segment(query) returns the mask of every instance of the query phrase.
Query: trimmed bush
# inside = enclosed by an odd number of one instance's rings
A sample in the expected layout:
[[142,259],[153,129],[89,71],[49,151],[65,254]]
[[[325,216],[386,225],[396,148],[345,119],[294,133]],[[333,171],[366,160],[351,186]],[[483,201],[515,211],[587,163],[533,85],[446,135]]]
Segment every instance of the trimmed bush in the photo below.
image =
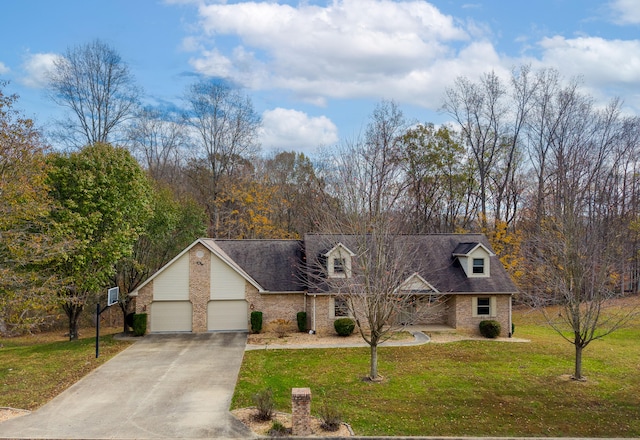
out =
[[146,333],[147,321],[147,313],[142,313],[133,315],[132,323],[133,331],[135,336],[142,336]]
[[251,330],[254,333],[259,333],[262,329],[263,315],[261,311],[252,311],[250,316]]
[[352,334],[355,328],[355,323],[352,319],[348,318],[339,318],[334,321],[334,328],[339,336],[348,336]]
[[307,330],[307,313],[303,311],[297,313],[297,322],[298,330],[301,332],[306,332]]
[[480,332],[484,337],[489,338],[496,338],[500,334],[501,328],[500,323],[494,320],[484,320],[480,322],[479,327]]

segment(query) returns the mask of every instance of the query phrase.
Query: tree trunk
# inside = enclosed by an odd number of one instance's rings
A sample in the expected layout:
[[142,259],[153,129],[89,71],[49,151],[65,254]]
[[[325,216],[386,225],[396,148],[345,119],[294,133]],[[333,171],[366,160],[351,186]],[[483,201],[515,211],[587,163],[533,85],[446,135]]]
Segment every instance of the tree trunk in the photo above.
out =
[[372,343],[370,346],[370,380],[374,380],[378,379],[378,375],[377,354],[377,343]]
[[79,309],[76,307],[72,307],[71,312],[69,315],[69,341],[78,340],[78,332],[79,334],[78,325],[78,321],[81,309]]
[[582,355],[583,347],[579,344],[575,344],[575,367],[573,380],[581,380],[583,379],[582,374]]
[[72,341],[78,339],[79,332],[78,325],[79,318],[83,308],[82,306],[73,304],[66,304],[62,307],[67,315],[68,319],[69,340]]

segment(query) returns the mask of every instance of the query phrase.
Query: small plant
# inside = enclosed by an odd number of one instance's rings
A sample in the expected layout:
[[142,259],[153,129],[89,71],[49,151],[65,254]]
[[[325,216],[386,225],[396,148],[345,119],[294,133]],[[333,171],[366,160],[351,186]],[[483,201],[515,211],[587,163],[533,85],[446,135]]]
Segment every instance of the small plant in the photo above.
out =
[[479,327],[480,332],[484,337],[489,338],[496,338],[500,334],[501,328],[500,323],[494,320],[484,320],[480,322]]
[[262,323],[263,319],[262,312],[260,311],[252,311],[250,317],[251,329],[252,333],[259,333],[262,329]]
[[256,420],[264,421],[271,420],[273,416],[274,412],[274,407],[273,392],[271,388],[267,388],[254,394],[253,399],[254,405],[256,406],[257,412],[255,416]]
[[285,427],[280,421],[276,420],[274,420],[270,429],[267,434],[272,437],[276,437],[285,436],[291,434],[291,429]]
[[285,337],[292,325],[293,324],[289,321],[285,319],[280,318],[273,321],[271,322],[274,326],[274,330],[276,334],[279,338],[281,338]]
[[515,325],[512,321],[511,328],[511,336],[512,334],[512,337],[515,332]]
[[348,318],[339,318],[334,321],[334,328],[339,336],[348,336],[352,334],[355,328],[355,323],[352,319]]
[[342,422],[342,417],[336,407],[328,403],[326,399],[325,399],[321,407],[319,415],[321,420],[321,428],[326,431],[333,432],[337,431],[339,429]]
[[297,313],[297,322],[298,330],[301,332],[306,332],[307,330],[307,313],[303,311]]
[[147,321],[147,313],[142,313],[140,314],[134,314],[133,317],[133,322],[132,320],[134,335],[137,336],[142,336],[146,333]]

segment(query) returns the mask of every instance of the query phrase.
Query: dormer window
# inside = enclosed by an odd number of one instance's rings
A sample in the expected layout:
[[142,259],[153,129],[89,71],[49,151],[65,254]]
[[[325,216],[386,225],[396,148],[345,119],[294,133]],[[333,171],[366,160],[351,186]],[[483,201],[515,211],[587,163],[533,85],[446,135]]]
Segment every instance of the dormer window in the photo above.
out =
[[339,243],[327,252],[322,255],[326,258],[326,264],[327,276],[330,278],[348,278],[351,274],[352,257],[356,255],[341,243]]
[[473,261],[473,270],[472,270],[474,274],[484,274],[484,270],[485,262],[484,258],[474,258]]
[[490,277],[490,258],[496,255],[487,247],[481,243],[477,242],[468,242],[466,243],[459,243],[453,251],[453,257],[458,259],[460,265],[468,278],[477,278]]

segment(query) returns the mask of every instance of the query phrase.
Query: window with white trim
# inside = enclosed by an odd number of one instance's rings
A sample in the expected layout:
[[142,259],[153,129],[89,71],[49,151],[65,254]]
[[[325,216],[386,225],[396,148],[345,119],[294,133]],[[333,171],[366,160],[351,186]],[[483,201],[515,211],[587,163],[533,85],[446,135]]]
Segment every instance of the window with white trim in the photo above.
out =
[[497,297],[493,296],[481,296],[479,297],[472,297],[472,316],[475,317],[485,318],[488,317],[497,317]]
[[477,298],[476,314],[479,316],[490,316],[491,314],[491,303],[490,298],[486,297],[487,298]]
[[340,258],[336,257],[333,261],[333,273],[336,274],[344,274],[346,271],[346,262],[345,258]]
[[335,298],[334,299],[334,316],[337,317],[348,317],[349,315],[349,311],[347,299],[342,297],[337,297]]
[[473,274],[484,274],[484,270],[485,262],[484,258],[473,258],[473,266],[472,270]]

